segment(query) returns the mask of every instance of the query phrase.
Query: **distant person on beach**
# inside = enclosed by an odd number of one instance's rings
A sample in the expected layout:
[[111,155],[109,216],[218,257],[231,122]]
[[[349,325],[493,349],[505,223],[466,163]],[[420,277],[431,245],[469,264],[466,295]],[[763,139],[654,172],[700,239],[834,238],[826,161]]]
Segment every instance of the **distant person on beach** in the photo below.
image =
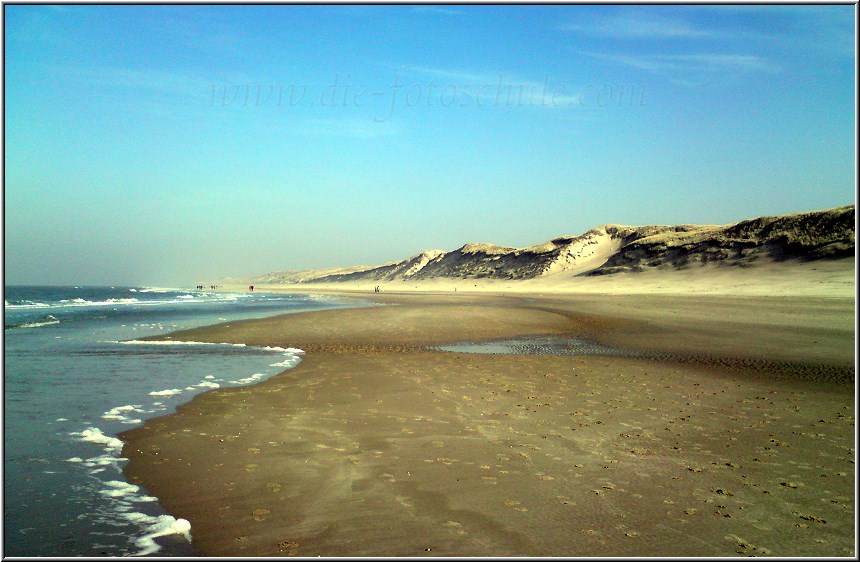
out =
[[253,285],[249,285],[249,291],[253,291],[254,290],[254,286]]

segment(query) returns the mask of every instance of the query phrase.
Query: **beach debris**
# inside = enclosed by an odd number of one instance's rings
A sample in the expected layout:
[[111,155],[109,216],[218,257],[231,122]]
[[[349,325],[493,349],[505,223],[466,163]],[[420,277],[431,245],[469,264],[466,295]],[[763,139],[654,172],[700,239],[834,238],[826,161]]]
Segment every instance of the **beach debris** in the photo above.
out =
[[826,524],[826,521],[823,519],[814,515],[810,515],[798,514],[801,519],[808,521],[816,522],[817,523]]

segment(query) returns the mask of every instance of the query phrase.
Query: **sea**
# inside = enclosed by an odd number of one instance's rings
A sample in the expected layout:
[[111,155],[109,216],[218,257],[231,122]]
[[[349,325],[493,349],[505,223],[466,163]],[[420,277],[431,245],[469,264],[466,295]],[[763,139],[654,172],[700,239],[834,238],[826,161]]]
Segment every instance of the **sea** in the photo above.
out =
[[146,489],[129,483],[123,476],[122,443],[116,435],[154,417],[168,414],[197,394],[218,388],[251,385],[297,365],[304,354],[301,349],[187,342],[145,343],[141,338],[199,326],[286,313],[365,305],[362,301],[323,295],[297,295],[150,287],[59,287],[5,286],[4,291],[4,432],[3,557],[150,556],[199,556],[193,544],[194,530],[186,520],[173,517]]

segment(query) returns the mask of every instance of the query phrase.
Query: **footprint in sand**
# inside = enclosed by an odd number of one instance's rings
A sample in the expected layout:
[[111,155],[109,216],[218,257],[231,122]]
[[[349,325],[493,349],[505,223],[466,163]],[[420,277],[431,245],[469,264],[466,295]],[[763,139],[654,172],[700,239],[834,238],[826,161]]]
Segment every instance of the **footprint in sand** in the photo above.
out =
[[258,465],[256,464],[249,464],[245,465],[245,471],[251,472],[256,470],[258,467]]
[[264,509],[255,509],[252,514],[256,521],[264,521],[267,515],[271,514],[270,510]]
[[278,483],[271,482],[266,484],[266,487],[270,489],[271,491],[275,493],[279,491],[283,487]]

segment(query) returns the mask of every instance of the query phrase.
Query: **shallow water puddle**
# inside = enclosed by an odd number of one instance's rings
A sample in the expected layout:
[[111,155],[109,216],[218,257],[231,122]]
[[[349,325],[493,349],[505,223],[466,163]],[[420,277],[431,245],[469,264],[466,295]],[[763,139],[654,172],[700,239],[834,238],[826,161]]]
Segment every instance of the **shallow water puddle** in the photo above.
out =
[[437,350],[455,352],[487,354],[543,355],[595,355],[633,357],[642,356],[642,352],[626,349],[606,346],[580,338],[568,337],[545,336],[541,337],[528,337],[504,339],[482,342],[465,342],[431,348]]

